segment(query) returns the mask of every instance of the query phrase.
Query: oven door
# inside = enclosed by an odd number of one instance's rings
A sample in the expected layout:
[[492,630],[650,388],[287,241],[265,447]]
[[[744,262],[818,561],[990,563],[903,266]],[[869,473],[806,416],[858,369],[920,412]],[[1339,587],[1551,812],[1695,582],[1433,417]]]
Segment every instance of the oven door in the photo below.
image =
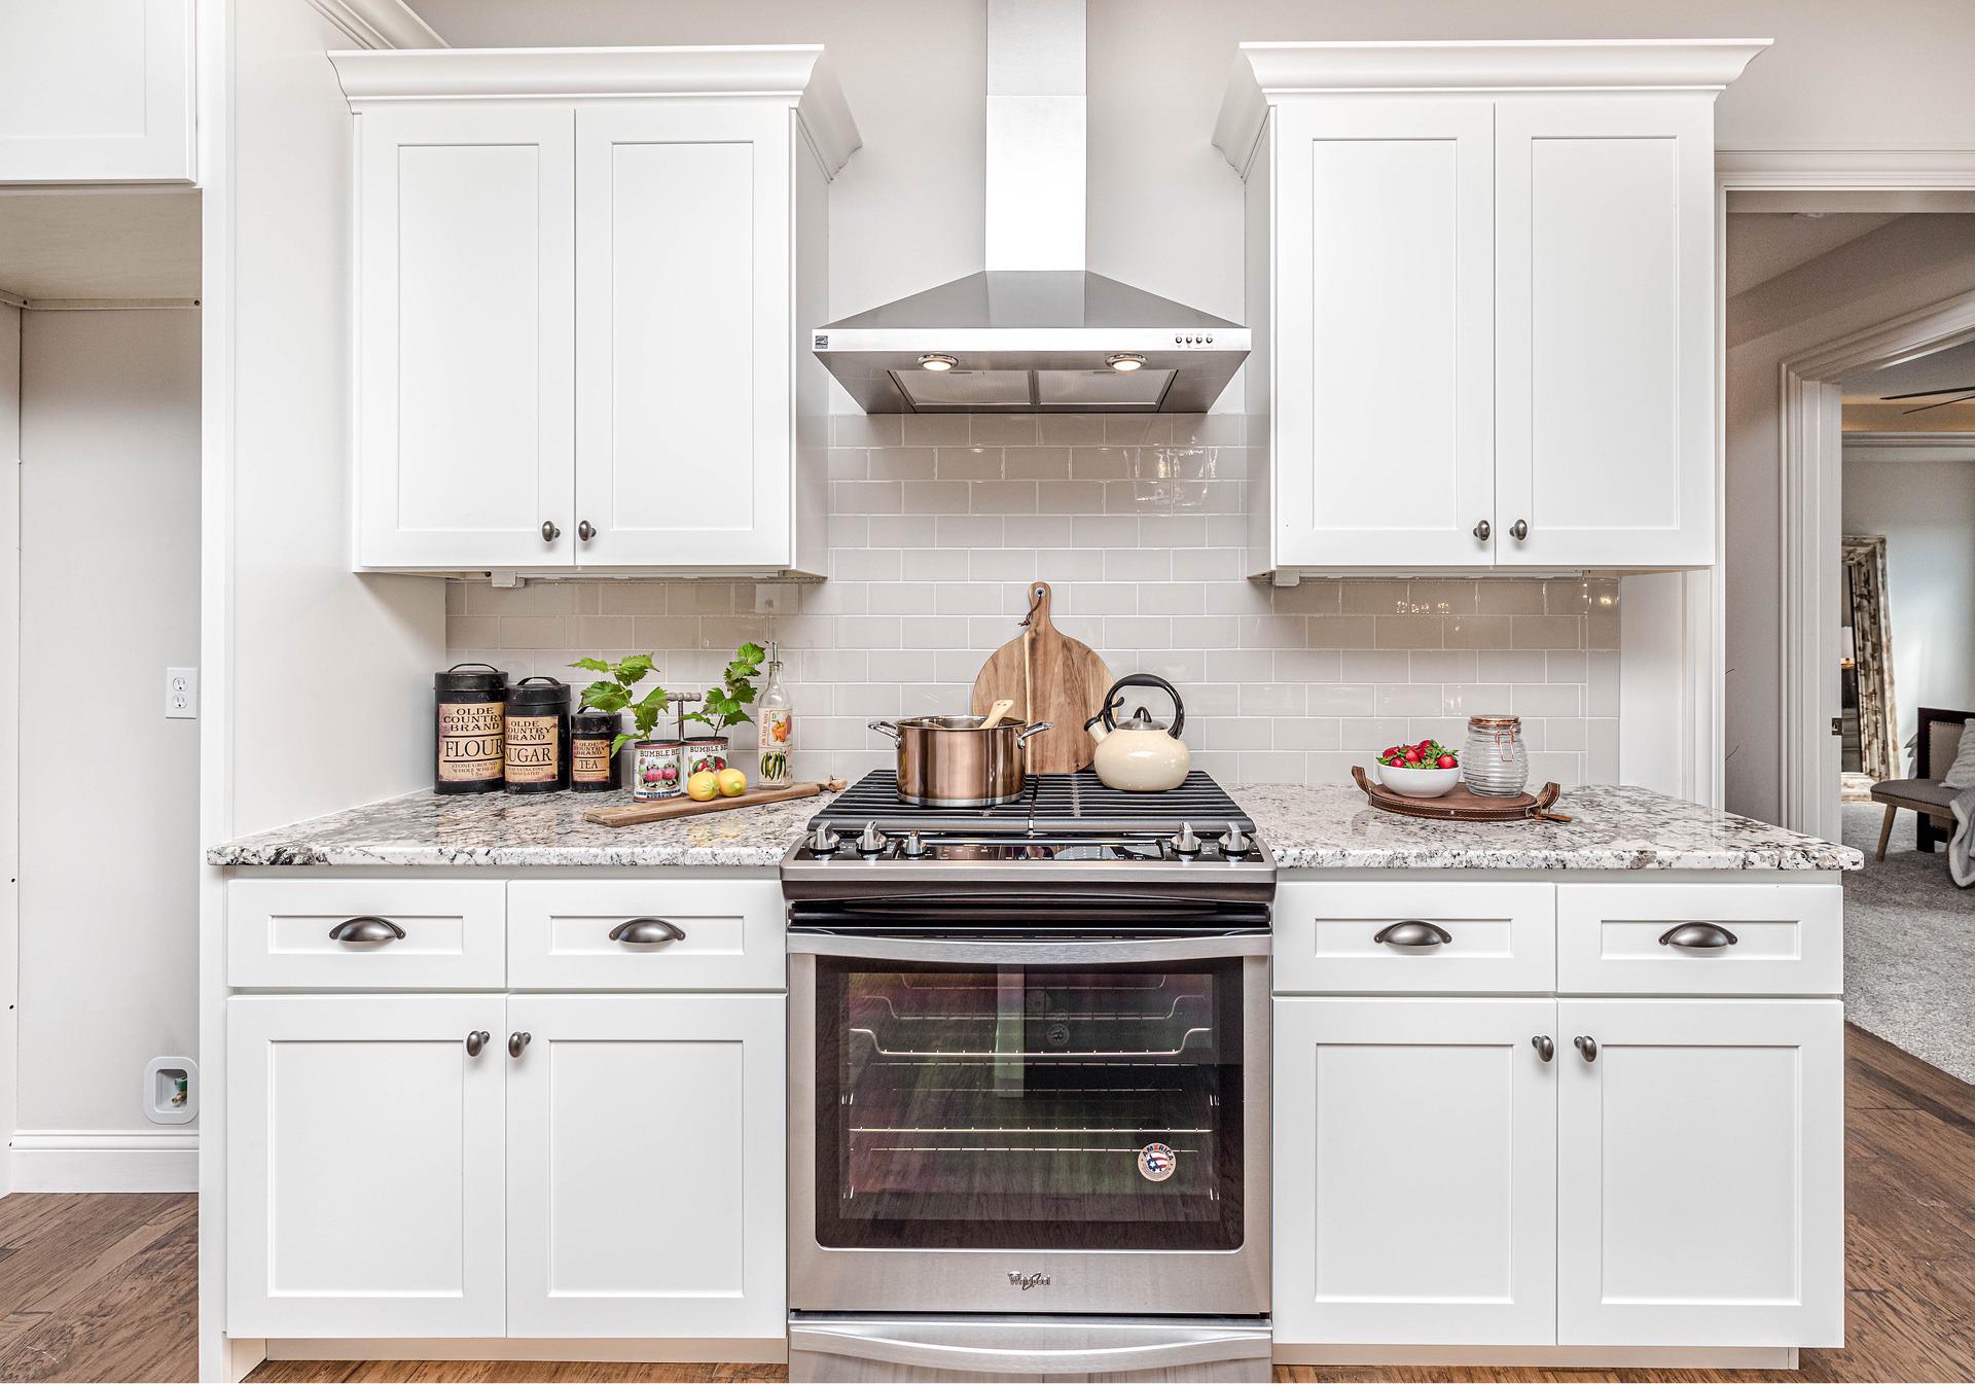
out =
[[893,928],[885,937],[795,931],[791,936],[790,1287],[798,1311],[1206,1314],[1265,1314],[1268,1309],[1268,934],[1209,923],[1204,933],[1171,921],[1151,936],[1010,938]]

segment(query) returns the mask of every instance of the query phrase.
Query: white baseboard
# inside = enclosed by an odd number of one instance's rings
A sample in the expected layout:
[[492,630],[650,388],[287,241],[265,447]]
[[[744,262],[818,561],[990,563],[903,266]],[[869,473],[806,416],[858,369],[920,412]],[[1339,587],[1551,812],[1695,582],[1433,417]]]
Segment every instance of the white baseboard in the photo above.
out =
[[1795,1369],[1799,1365],[1799,1348],[1717,1347],[1638,1347],[1506,1346],[1299,1345],[1275,1343],[1272,1360],[1277,1364],[1320,1366],[1449,1366],[1558,1368],[1688,1368]]
[[263,1349],[268,1360],[550,1361],[660,1363],[785,1363],[786,1343],[781,1337],[769,1339],[540,1339],[480,1338],[438,1339],[267,1339]]
[[134,1129],[130,1130],[36,1130],[16,1132],[12,1140],[13,1163],[12,1192],[94,1193],[193,1192],[198,1188],[198,1133],[179,1130]]

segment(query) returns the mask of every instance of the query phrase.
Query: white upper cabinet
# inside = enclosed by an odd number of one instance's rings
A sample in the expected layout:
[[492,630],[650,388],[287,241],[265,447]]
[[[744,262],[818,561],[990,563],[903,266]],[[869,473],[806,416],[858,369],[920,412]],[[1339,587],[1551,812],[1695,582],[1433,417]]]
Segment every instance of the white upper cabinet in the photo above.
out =
[[826,184],[859,142],[818,47],[356,52],[331,55],[358,120],[359,174],[355,568],[421,572],[570,571],[748,574],[822,571],[824,507],[801,503],[824,487],[826,376],[800,337],[825,308]]
[[1270,346],[1250,363],[1249,410],[1266,441],[1266,484],[1256,486],[1251,571],[1687,568],[1714,564],[1717,550],[1712,102],[1765,41],[1688,41],[1243,44],[1215,139],[1247,181],[1248,326]]
[[194,0],[0,0],[0,183],[193,182],[195,177]]

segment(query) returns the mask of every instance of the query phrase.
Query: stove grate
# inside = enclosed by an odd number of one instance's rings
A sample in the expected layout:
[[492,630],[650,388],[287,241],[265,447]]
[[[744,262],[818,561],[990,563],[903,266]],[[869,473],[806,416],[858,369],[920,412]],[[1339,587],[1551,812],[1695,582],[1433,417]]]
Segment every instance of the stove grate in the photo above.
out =
[[1177,789],[1149,794],[1106,788],[1092,770],[1075,773],[1028,776],[1021,797],[1010,804],[973,809],[958,809],[908,805],[898,797],[894,773],[880,770],[870,772],[808,821],[808,831],[824,825],[840,832],[855,831],[872,821],[884,832],[933,831],[1018,834],[1023,832],[1116,833],[1162,830],[1170,833],[1187,821],[1198,834],[1220,833],[1236,822],[1244,832],[1253,833],[1253,821],[1207,772],[1194,770]]

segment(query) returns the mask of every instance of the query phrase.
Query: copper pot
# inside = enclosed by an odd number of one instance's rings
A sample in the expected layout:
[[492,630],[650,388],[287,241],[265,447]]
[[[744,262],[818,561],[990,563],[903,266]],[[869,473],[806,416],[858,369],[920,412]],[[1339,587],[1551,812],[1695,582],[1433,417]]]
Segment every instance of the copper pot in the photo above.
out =
[[875,720],[867,725],[896,741],[898,795],[911,805],[951,808],[983,807],[1014,802],[1023,793],[1024,773],[1021,749],[1027,739],[1052,727],[1047,721],[1026,726],[1018,719],[1004,718],[990,727],[981,726],[982,719],[974,716],[920,716],[897,721]]

